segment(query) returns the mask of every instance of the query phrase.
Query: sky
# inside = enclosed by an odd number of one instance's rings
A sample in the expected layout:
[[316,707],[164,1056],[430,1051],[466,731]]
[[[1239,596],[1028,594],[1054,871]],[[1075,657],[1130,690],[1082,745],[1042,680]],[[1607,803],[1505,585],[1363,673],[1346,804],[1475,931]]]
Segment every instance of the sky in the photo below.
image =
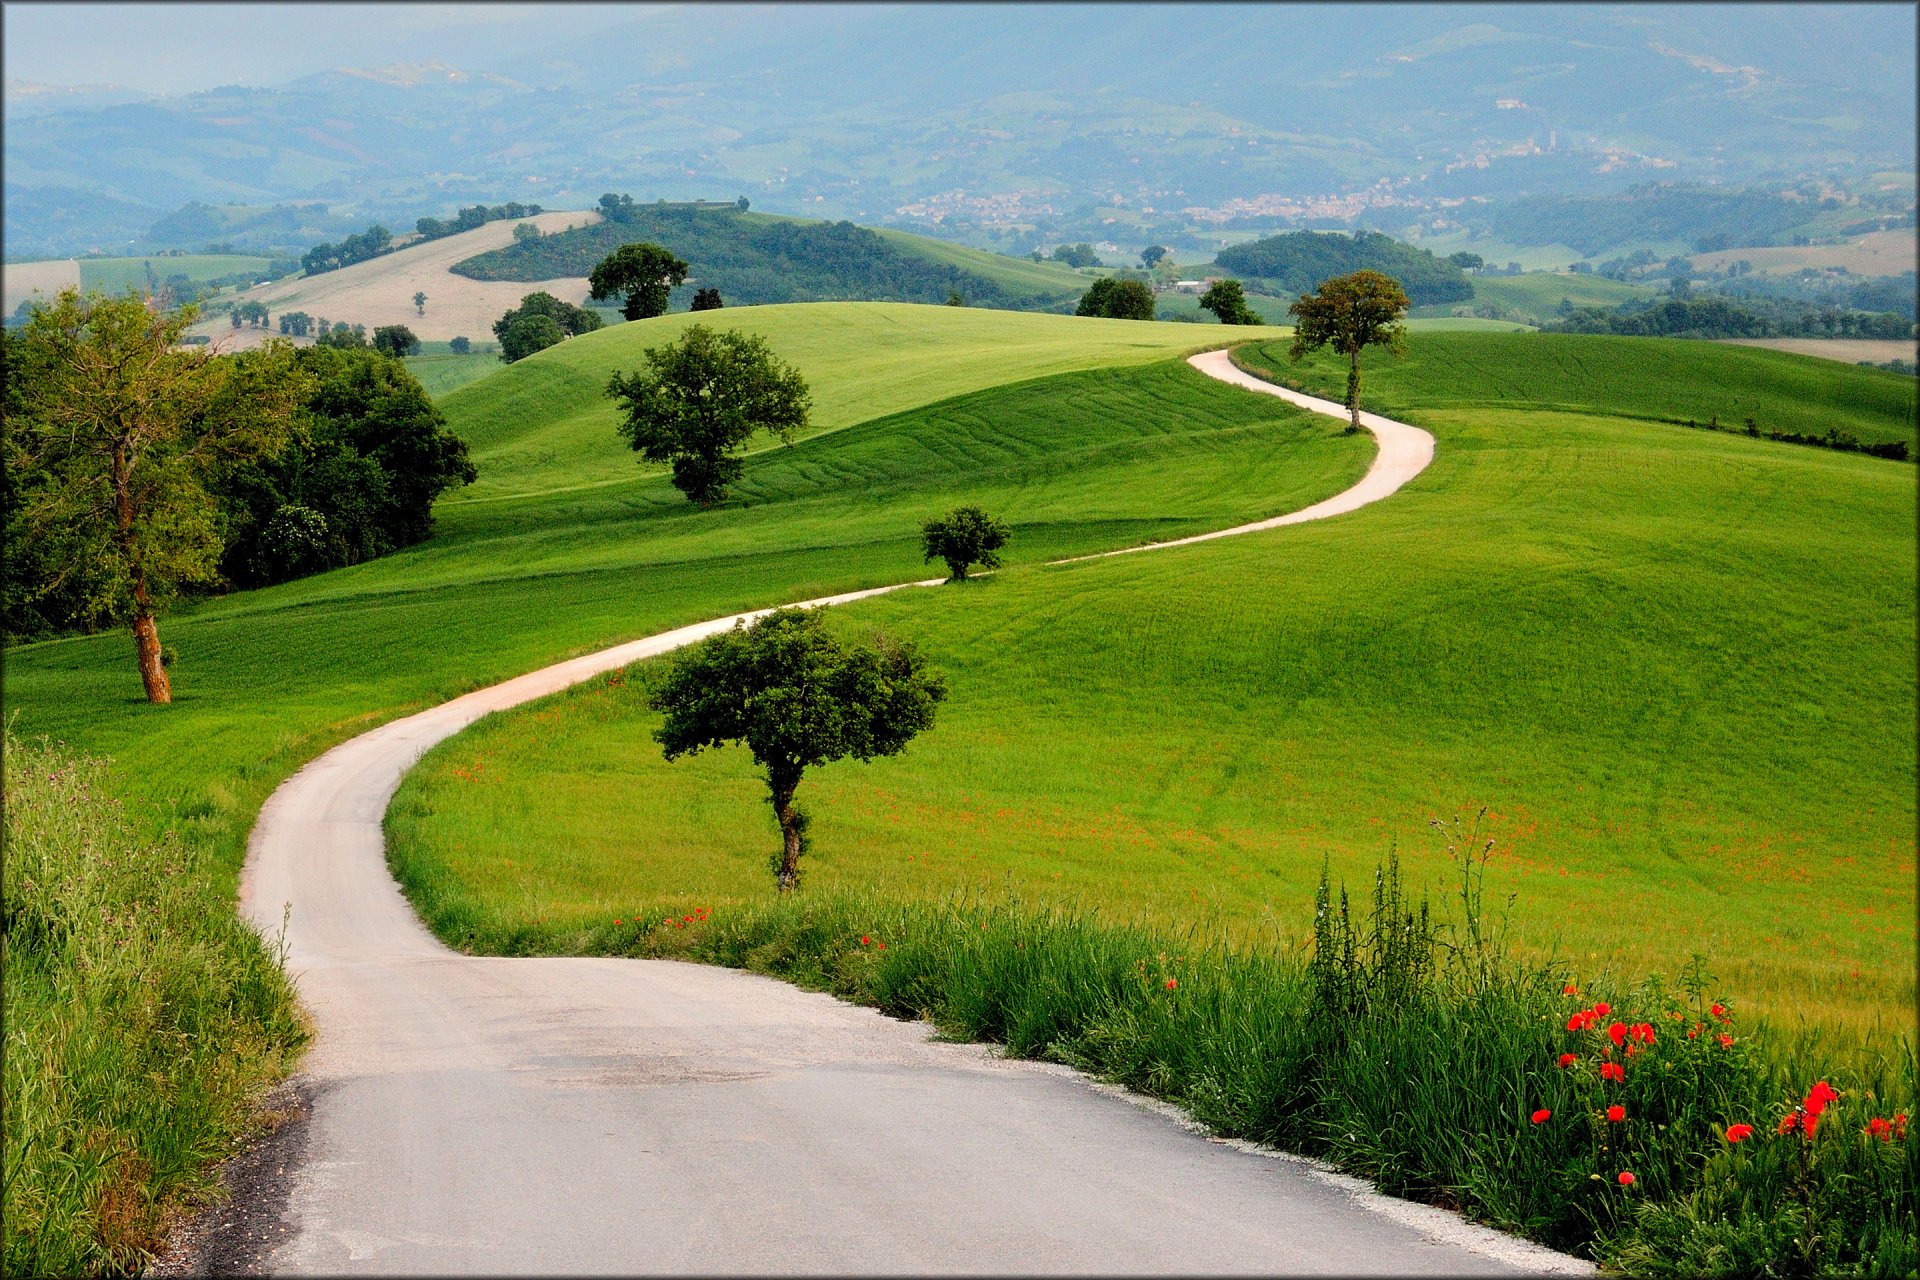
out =
[[410,4],[297,3],[283,4],[225,4],[21,3],[8,0],[4,7],[4,73],[6,80],[65,86],[110,85],[156,93],[194,92],[224,85],[273,85],[340,66],[363,67],[429,60],[473,68],[545,45],[631,21],[659,5],[488,3]]

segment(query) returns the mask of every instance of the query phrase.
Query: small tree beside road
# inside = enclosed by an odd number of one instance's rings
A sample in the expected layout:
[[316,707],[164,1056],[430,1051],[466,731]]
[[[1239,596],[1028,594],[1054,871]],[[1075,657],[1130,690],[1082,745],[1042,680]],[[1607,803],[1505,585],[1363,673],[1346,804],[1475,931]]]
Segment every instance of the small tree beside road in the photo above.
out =
[[673,484],[701,507],[713,506],[744,470],[736,451],[758,430],[765,430],[789,445],[806,420],[811,397],[801,373],[775,356],[761,336],[692,325],[675,342],[644,350],[648,367],[628,375],[614,374],[605,393],[621,402],[623,417],[617,430],[647,461],[671,463]]
[[929,521],[923,527],[924,562],[942,560],[947,564],[953,581],[965,581],[969,568],[976,565],[985,569],[996,569],[1002,562],[998,553],[1008,543],[1009,531],[1005,523],[990,516],[979,507],[970,505],[956,508],[946,516]]
[[666,312],[670,291],[685,281],[689,272],[689,265],[658,244],[638,242],[624,245],[595,266],[589,275],[590,295],[597,302],[625,294],[622,313],[630,321],[660,316]]
[[667,761],[732,742],[744,742],[764,771],[782,845],[771,861],[780,893],[796,887],[808,820],[793,800],[807,768],[850,757],[864,761],[900,753],[915,735],[932,725],[935,706],[947,695],[943,677],[929,669],[912,645],[877,637],[873,647],[848,646],[827,630],[817,612],[779,608],[752,624],[710,638],[680,657],[649,701],[666,719],[656,735]]
[[1360,354],[1367,346],[1380,345],[1397,357],[1404,351],[1405,329],[1402,322],[1410,303],[1398,280],[1369,269],[1325,280],[1316,293],[1303,294],[1288,310],[1296,319],[1296,333],[1289,355],[1295,361],[1326,345],[1349,358],[1346,406],[1351,416],[1350,431],[1360,430]]

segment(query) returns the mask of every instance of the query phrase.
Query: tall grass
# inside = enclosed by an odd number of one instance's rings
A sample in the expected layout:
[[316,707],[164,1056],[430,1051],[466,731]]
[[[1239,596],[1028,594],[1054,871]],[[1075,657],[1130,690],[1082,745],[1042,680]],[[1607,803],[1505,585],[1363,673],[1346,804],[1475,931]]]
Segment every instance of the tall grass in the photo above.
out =
[[162,1241],[173,1216],[212,1192],[211,1167],[245,1135],[258,1094],[280,1077],[304,1039],[289,986],[275,958],[236,917],[219,882],[187,846],[172,838],[144,839],[105,791],[105,766],[49,743],[20,741],[7,733],[5,750],[4,984],[4,1266],[6,1274],[127,1274],[139,1270]]
[[[1673,991],[1656,978],[1634,983],[1515,959],[1480,899],[1486,846],[1456,826],[1449,845],[1460,874],[1458,899],[1443,912],[1403,890],[1394,860],[1381,865],[1364,906],[1322,877],[1308,949],[1212,942],[1054,907],[957,897],[939,904],[858,893],[806,894],[740,907],[608,919],[571,939],[579,952],[681,957],[767,973],[906,1017],[926,1017],[948,1038],[1000,1043],[1012,1056],[1059,1061],[1179,1105],[1214,1132],[1325,1158],[1395,1194],[1433,1202],[1614,1267],[1645,1274],[1910,1275],[1920,1262],[1920,1150],[1900,1121],[1883,1132],[1871,1121],[1913,1111],[1916,1093],[1913,1047],[1907,1040],[1826,1062],[1813,1047],[1748,1024],[1697,963]],[[1818,1079],[1838,1090],[1812,1133],[1777,1131]]]

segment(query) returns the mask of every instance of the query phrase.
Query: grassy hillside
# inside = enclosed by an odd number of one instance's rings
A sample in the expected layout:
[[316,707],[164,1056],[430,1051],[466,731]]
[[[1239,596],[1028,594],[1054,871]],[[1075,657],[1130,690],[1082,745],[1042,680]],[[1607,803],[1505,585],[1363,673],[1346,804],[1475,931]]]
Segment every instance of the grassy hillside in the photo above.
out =
[[853,225],[747,212],[726,205],[629,204],[616,208],[608,221],[493,250],[456,263],[453,271],[479,281],[527,281],[588,274],[597,262],[626,243],[643,240],[662,244],[690,264],[690,281],[674,292],[673,304],[684,307],[696,286],[718,288],[728,303],[755,305],[798,301],[873,300],[943,303],[955,289],[973,305],[1047,310],[1079,295],[1089,281],[1069,270],[959,247],[897,231],[884,233]]
[[1655,296],[1658,290],[1645,285],[1633,284],[1595,275],[1558,272],[1533,272],[1511,277],[1475,276],[1472,281],[1473,295],[1470,303],[1453,303],[1416,308],[1411,314],[1417,317],[1444,316],[1477,307],[1492,306],[1500,309],[1504,318],[1535,325],[1559,318],[1562,299],[1569,300],[1573,306],[1614,306]]
[[147,286],[149,265],[155,278],[163,280],[172,275],[183,274],[193,281],[200,282],[251,272],[254,279],[264,278],[272,260],[264,256],[221,254],[161,257],[82,258],[78,260],[83,288],[118,293],[130,287],[143,288]]
[[[817,769],[808,782],[814,885],[931,898],[961,890],[1083,905],[1181,928],[1299,940],[1322,859],[1354,881],[1395,841],[1423,882],[1443,873],[1426,819],[1487,804],[1496,847],[1490,901],[1515,893],[1515,940],[1537,956],[1553,949],[1583,970],[1674,973],[1697,951],[1749,1009],[1848,1033],[1913,1024],[1914,504],[1906,466],[1652,424],[1643,412],[1723,387],[1771,418],[1835,421],[1860,434],[1894,430],[1896,379],[1804,361],[1720,364],[1719,347],[1673,343],[1568,347],[1533,335],[1419,334],[1379,400],[1439,435],[1436,464],[1395,499],[1342,519],[1178,551],[1050,569],[1028,564],[976,585],[870,601],[839,611],[835,625],[858,635],[879,624],[924,645],[955,688],[938,727],[897,760]],[[664,765],[651,741],[642,678],[579,692],[495,720],[439,749],[405,784],[392,821],[397,858],[440,932],[515,951],[610,946],[604,922],[655,903],[678,911],[764,897],[768,819],[749,760],[731,751]],[[1639,380],[1617,409],[1580,400],[1633,371]],[[1322,393],[1339,394],[1339,371],[1321,362],[1302,375]]]
[[826,431],[983,387],[1069,370],[1144,363],[1220,344],[1228,335],[1183,325],[1011,313],[971,308],[869,303],[725,308],[716,312],[678,313],[638,324],[617,325],[556,346],[512,366],[504,375],[452,393],[441,403],[451,425],[470,442],[481,479],[461,494],[460,502],[626,481],[635,474],[636,461],[615,435],[616,408],[603,392],[610,375],[639,367],[646,347],[670,341],[690,324],[740,328],[765,336],[776,353],[801,369],[813,391],[810,432]]

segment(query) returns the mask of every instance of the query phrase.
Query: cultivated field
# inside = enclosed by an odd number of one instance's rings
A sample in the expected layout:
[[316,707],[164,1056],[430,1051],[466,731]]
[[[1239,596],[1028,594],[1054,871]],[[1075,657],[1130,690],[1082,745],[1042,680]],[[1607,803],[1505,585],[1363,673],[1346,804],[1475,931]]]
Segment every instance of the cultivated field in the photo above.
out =
[[[586,278],[531,282],[479,282],[451,274],[447,268],[462,259],[510,243],[516,222],[531,221],[545,233],[599,220],[598,213],[555,211],[520,220],[493,222],[471,231],[413,245],[374,259],[312,277],[295,276],[240,293],[234,300],[263,302],[275,318],[284,311],[304,311],[319,320],[365,324],[369,332],[381,325],[404,324],[423,340],[444,341],[460,335],[478,341],[491,339],[491,325],[528,293],[545,290],[575,305],[587,301]],[[242,350],[278,333],[277,327],[233,329],[226,317],[212,317],[190,331],[209,335],[222,350]],[[428,295],[424,314],[417,314],[411,297],[418,291]]]
[[81,288],[82,277],[78,260],[68,259],[21,263],[9,263],[0,268],[0,280],[5,281],[0,291],[0,305],[7,317],[13,315],[20,305],[36,295],[49,300],[64,288]]
[[1726,339],[1731,344],[1790,352],[1853,364],[1868,363],[1885,363],[1897,359],[1912,362],[1916,360],[1916,343],[1910,341],[1862,339],[1769,338],[1765,339]]
[[1792,274],[1806,268],[1841,268],[1860,276],[1890,276],[1915,271],[1920,253],[1920,234],[1911,228],[1870,232],[1836,245],[1757,247],[1739,248],[1692,256],[1696,270],[1719,272],[1738,260],[1748,261],[1755,272],[1763,274]]

